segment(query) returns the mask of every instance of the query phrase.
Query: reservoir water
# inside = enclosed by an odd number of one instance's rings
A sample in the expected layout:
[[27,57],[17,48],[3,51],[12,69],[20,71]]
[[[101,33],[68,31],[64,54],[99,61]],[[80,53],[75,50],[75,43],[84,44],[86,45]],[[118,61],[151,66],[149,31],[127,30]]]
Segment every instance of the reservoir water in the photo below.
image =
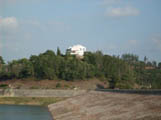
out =
[[52,120],[52,116],[51,115],[46,107],[36,106],[19,105],[0,105],[0,120]]

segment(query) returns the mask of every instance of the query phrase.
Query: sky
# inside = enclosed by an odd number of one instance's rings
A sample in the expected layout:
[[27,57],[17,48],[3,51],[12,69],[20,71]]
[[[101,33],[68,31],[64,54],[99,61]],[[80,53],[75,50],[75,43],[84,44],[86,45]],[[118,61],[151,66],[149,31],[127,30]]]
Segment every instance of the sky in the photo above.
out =
[[68,47],[76,44],[80,44],[86,47],[88,51],[93,51],[101,50],[104,54],[115,55],[121,55],[124,53],[132,53],[138,55],[142,60],[144,56],[148,57],[150,61],[156,60],[157,62],[161,62],[161,0],[0,0],[0,54],[4,59],[6,61],[10,61],[14,59],[18,59],[26,57],[28,58],[32,55],[36,55],[50,49],[56,51],[58,46],[64,54]]

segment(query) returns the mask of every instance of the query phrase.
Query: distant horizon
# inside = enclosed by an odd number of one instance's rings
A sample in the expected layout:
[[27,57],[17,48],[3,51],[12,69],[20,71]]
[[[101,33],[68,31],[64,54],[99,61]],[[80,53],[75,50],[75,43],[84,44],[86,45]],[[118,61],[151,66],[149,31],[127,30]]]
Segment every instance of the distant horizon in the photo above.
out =
[[95,52],[93,51],[101,50],[105,54],[118,56],[127,53],[137,54],[142,61],[145,55],[149,58],[149,61],[154,61],[161,62],[161,13],[160,15],[161,7],[160,8],[161,2],[160,0],[114,0],[46,0],[0,0],[0,56],[2,56],[6,62],[15,59],[28,58],[32,55],[36,55],[40,53],[44,52],[49,49],[55,51],[58,46],[61,50],[63,54],[70,45],[80,44],[86,47],[88,51]]

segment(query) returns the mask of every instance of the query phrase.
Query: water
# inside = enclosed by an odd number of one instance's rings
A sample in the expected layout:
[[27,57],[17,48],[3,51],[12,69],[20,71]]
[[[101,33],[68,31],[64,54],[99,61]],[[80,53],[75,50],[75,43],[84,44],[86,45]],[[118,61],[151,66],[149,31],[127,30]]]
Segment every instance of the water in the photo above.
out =
[[50,113],[49,113],[47,108],[46,107],[36,106],[19,105],[0,105],[0,120],[52,120],[52,117]]

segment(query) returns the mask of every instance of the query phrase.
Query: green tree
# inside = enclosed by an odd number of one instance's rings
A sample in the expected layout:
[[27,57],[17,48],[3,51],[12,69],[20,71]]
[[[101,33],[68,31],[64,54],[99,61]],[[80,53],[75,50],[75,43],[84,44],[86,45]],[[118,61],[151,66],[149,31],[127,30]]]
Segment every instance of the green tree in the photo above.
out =
[[22,78],[33,77],[34,74],[33,67],[32,63],[28,60],[28,59],[24,58],[19,60],[14,60],[11,62],[10,62],[8,66],[9,66],[9,73],[10,71],[12,75],[16,78]]
[[148,61],[146,65],[150,67],[154,66],[153,65],[152,62]]
[[[83,59],[78,58],[69,54],[65,55],[62,55],[59,48],[57,48],[57,55],[53,50],[48,50],[45,52],[38,55],[32,55],[29,60],[25,58],[17,60],[12,61],[5,65],[3,59],[4,58],[0,57],[0,80],[16,78],[18,79],[21,78],[34,77],[38,79],[48,79],[52,80],[57,79],[61,79],[69,81],[89,79],[90,78],[97,78],[105,81],[109,83],[109,87],[111,88],[130,89],[137,85],[141,88],[153,88],[157,89],[161,88],[161,80],[160,82],[161,74],[161,61],[157,66],[155,61],[151,62],[146,62],[148,60],[140,61],[138,56],[133,54],[123,54],[121,58],[117,56],[104,55],[101,51],[91,52],[86,52]],[[154,67],[154,69],[146,69],[145,70],[146,66]]]
[[123,60],[131,64],[134,64],[139,61],[139,57],[137,55],[131,54],[123,54],[122,57]]
[[152,66],[156,68],[157,66],[157,62],[156,61],[152,61]]
[[34,72],[33,65],[28,59],[24,58],[25,59],[22,59],[18,61],[21,66],[22,66],[21,70],[19,74],[19,77],[22,78],[33,77],[34,76]]
[[158,68],[161,69],[161,62],[158,63]]
[[5,63],[3,59],[1,55],[0,58],[0,65],[2,64],[6,64]]
[[55,59],[56,61],[56,57],[54,52],[50,50],[47,50],[45,53],[41,54],[38,56],[32,56],[30,57],[30,61],[32,62],[34,69],[35,77],[41,79],[54,79],[56,76],[55,70],[56,64]]
[[57,49],[57,55],[60,56],[61,56],[61,52],[58,46]]

